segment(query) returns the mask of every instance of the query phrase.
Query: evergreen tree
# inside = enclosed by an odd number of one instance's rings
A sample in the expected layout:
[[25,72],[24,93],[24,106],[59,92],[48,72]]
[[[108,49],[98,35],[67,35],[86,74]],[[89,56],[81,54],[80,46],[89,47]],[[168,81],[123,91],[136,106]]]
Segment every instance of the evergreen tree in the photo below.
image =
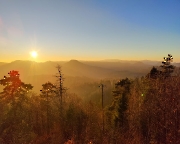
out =
[[51,120],[50,119],[51,113],[52,115],[51,111],[51,107],[52,99],[55,95],[56,86],[53,84],[49,82],[46,83],[42,85],[42,90],[40,90],[41,92],[42,103],[42,107],[44,107],[45,105],[46,109],[46,129],[48,135],[50,131],[50,123],[52,124]]
[[[3,90],[0,94],[0,103],[2,107],[3,105],[3,110],[4,110],[2,115],[0,118],[1,127],[0,128],[0,136],[3,140],[4,138],[5,143],[18,143],[21,141],[18,137],[18,136],[22,136],[26,129],[29,129],[27,124],[25,120],[26,118],[25,112],[26,110],[24,107],[25,103],[29,100],[28,99],[27,95],[30,90],[32,90],[33,86],[30,84],[26,84],[21,81],[19,76],[20,76],[18,71],[14,71],[14,70],[8,73],[9,76],[4,76],[4,78],[0,80],[0,84],[4,86]],[[24,129],[19,128],[19,126],[22,126],[23,124],[24,128]]]
[[158,70],[156,69],[158,68],[155,68],[154,65],[149,74],[149,77],[153,79],[157,79],[158,77],[158,75],[159,77],[161,72]]
[[126,112],[128,108],[128,93],[129,95],[131,81],[127,78],[121,80],[115,84],[115,90],[113,92],[114,96],[114,100],[113,103],[110,108],[111,110],[115,111],[115,118],[114,116],[115,127],[123,128],[123,127],[127,126],[127,116]]

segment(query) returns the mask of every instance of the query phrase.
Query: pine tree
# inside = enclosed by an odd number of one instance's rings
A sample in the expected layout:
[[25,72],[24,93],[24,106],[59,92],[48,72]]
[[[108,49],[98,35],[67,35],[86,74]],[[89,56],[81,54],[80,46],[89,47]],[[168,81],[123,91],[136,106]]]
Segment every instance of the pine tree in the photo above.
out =
[[116,112],[114,122],[115,120],[115,126],[118,126],[120,128],[125,127],[125,124],[127,127],[127,121],[126,112],[128,108],[128,93],[129,95],[131,81],[127,78],[121,80],[115,84],[115,90],[113,91],[114,97],[113,105],[110,107],[114,107],[113,108]]
[[53,94],[55,94],[56,86],[53,84],[49,82],[46,83],[42,85],[42,90],[40,90],[41,92],[41,97],[43,101],[41,101],[45,104],[46,110],[46,129],[48,135],[50,131],[50,122],[51,108],[50,103],[52,102],[52,98],[56,95]]
[[23,124],[25,119],[25,110],[23,106],[26,101],[29,101],[26,99],[28,99],[27,95],[30,90],[32,90],[33,86],[30,84],[26,84],[21,81],[20,78],[19,72],[13,70],[8,73],[9,76],[4,76],[4,78],[0,80],[0,84],[4,86],[3,90],[0,94],[0,102],[4,109],[2,117],[0,119],[1,126],[0,129],[0,137],[2,137],[5,141],[7,143],[11,142],[14,143],[18,143],[17,135],[21,135],[24,131],[18,127],[18,126]]

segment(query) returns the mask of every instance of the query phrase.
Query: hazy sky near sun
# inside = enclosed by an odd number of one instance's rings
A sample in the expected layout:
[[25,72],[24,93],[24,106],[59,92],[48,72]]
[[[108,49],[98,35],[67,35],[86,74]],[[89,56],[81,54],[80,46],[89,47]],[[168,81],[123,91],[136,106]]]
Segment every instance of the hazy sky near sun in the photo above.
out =
[[156,60],[160,61],[170,52],[173,56],[175,62],[180,62],[180,0],[106,0],[26,0],[0,0],[0,61],[27,60],[33,60],[30,56],[30,52],[35,49],[38,53],[37,61],[58,60],[69,60],[71,59],[86,60],[121,59],[122,60]]

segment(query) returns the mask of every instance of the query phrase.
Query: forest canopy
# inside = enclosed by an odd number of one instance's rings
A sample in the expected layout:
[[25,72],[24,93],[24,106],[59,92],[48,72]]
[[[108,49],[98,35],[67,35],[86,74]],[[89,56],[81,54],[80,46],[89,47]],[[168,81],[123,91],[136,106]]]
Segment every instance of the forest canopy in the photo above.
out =
[[[60,67],[57,67],[58,73],[56,76],[57,81],[53,83],[48,81],[43,84],[39,94],[33,92],[33,85],[22,82],[20,78],[20,72],[13,70],[11,71],[0,80],[0,84],[3,86],[3,90],[0,94],[0,143],[4,144],[19,143],[33,143],[37,144],[64,143],[117,143],[144,143],[180,143],[180,126],[179,122],[180,116],[180,75],[172,76],[175,67],[167,68],[165,67],[161,69],[154,67],[150,70],[148,74],[144,76],[135,78],[125,78],[117,80],[102,80],[103,86],[103,91],[98,87],[102,85],[97,82],[92,82],[86,83],[81,87],[87,87],[89,90],[82,92],[89,97],[85,100],[84,100],[76,94],[68,92],[68,88],[64,88],[64,82],[65,80]],[[103,107],[101,106],[103,97]]]

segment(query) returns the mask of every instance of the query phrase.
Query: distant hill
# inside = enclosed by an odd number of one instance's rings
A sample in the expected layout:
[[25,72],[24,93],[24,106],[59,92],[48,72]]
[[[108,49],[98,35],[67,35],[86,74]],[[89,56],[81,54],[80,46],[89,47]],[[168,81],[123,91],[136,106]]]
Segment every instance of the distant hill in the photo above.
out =
[[5,64],[7,63],[1,62],[0,61],[0,66],[4,65]]
[[116,70],[105,68],[94,66],[90,66],[92,65],[85,64],[76,60],[72,60],[62,65],[62,69],[64,73],[70,76],[83,76],[92,78],[96,78],[100,79],[104,78],[109,77],[109,73],[111,73]]
[[18,70],[25,80],[26,78],[30,76],[39,75],[55,75],[57,72],[56,66],[59,64],[62,68],[63,73],[67,76],[72,76],[77,77],[75,76],[94,78],[94,79],[113,78],[129,77],[140,76],[147,73],[150,69],[153,66],[151,65],[146,64],[142,61],[130,61],[132,62],[126,61],[107,62],[105,61],[83,61],[71,60],[67,62],[52,62],[54,61],[40,62],[41,63],[30,61],[23,61],[17,60],[19,61],[14,61],[10,63],[0,63],[0,70],[1,68],[0,74],[1,76],[5,75],[11,70]]
[[142,60],[141,62],[147,65],[156,66],[158,66],[162,64],[162,61],[154,61],[146,60]]
[[174,66],[179,67],[180,67],[180,63],[173,63]]
[[[157,62],[145,61],[110,61],[80,61],[76,60],[64,61],[63,62],[59,61],[55,62],[51,61],[43,62],[23,61],[17,60],[19,61],[14,61],[10,63],[5,63],[1,62],[0,65],[0,78],[3,78],[4,75],[7,75],[8,72],[12,70],[17,70],[20,74],[21,80],[27,83],[31,83],[34,87],[34,91],[39,91],[41,88],[42,84],[48,81],[53,82],[57,81],[56,80],[55,75],[59,71],[57,71],[56,67],[58,64],[61,66],[62,72],[65,78],[65,83],[67,87],[72,86],[77,83],[81,83],[91,81],[95,81],[93,80],[99,81],[103,79],[119,79],[127,77],[132,78],[145,75],[149,72],[152,67],[151,63],[155,63]],[[180,64],[176,63],[176,65],[180,65]]]
[[140,73],[145,73],[149,71],[149,70],[152,66],[153,65],[144,64],[143,62],[139,61],[126,61],[128,62],[124,61],[109,62],[103,61],[85,61],[84,63],[89,65],[94,66],[105,68],[112,69],[118,71],[127,71],[135,73],[139,72]]

